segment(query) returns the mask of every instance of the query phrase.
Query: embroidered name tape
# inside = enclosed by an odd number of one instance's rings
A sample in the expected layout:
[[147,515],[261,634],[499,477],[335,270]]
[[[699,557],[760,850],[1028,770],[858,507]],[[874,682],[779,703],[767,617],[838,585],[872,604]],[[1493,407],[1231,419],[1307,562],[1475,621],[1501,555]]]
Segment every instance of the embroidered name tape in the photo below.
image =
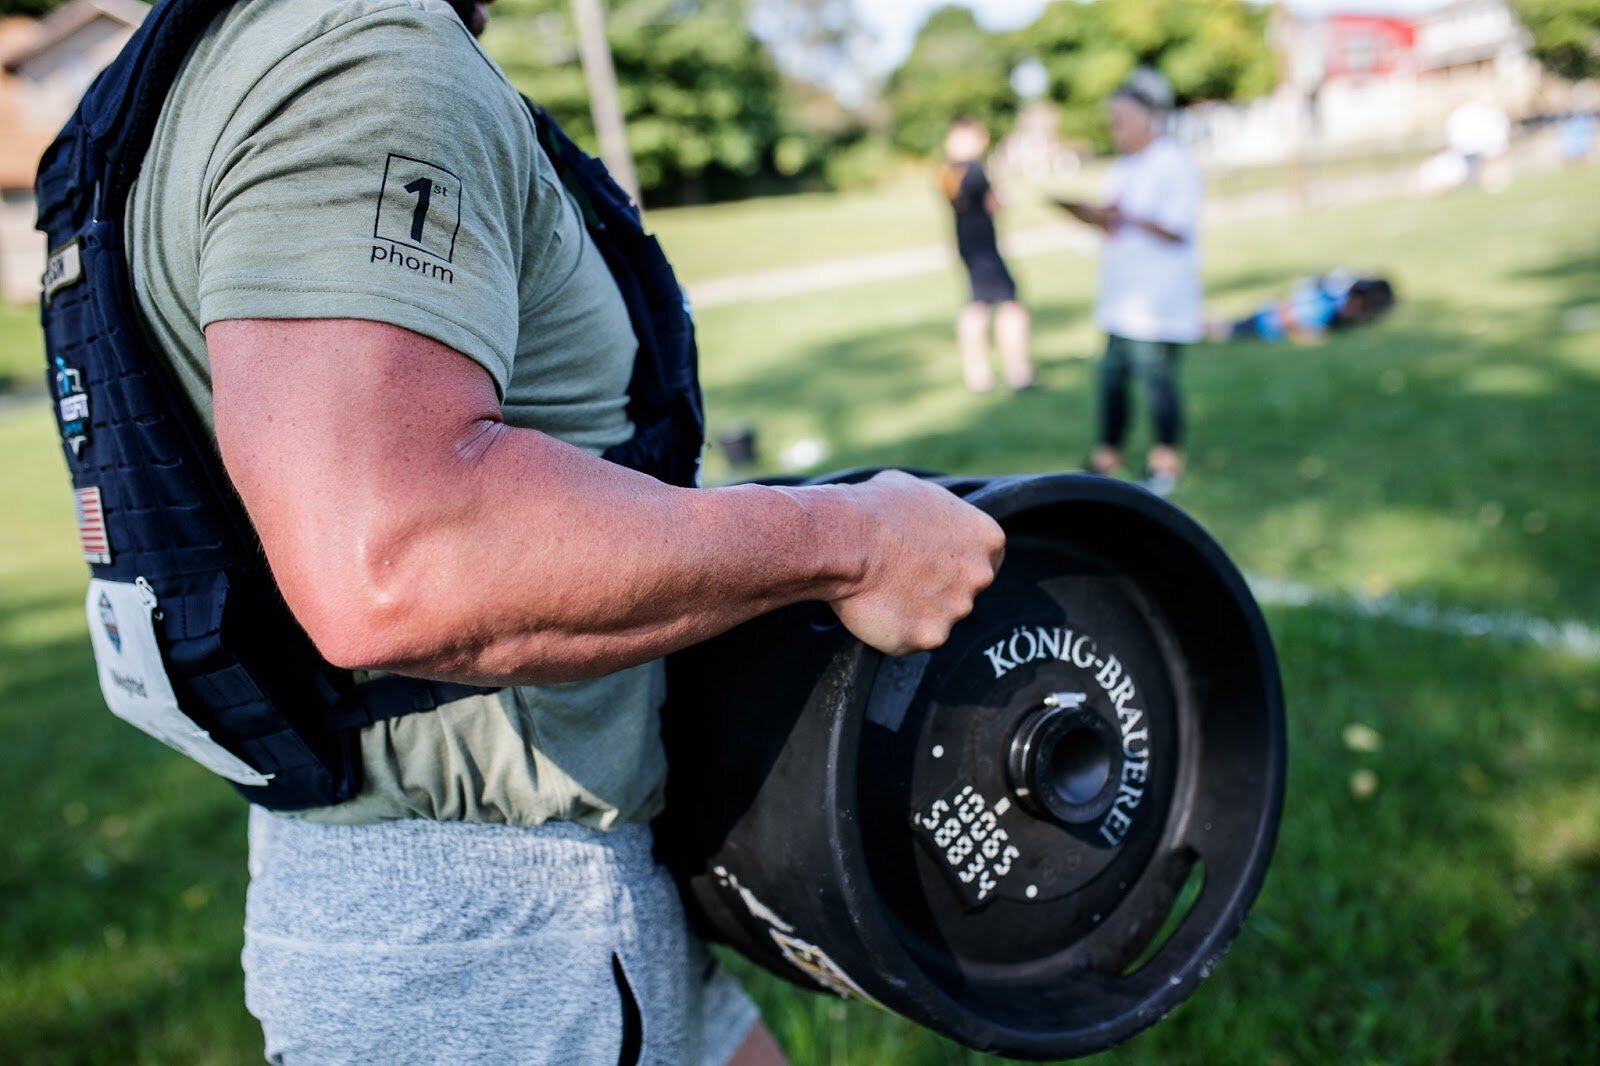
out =
[[58,291],[82,281],[83,271],[80,241],[76,239],[49,253],[46,269],[41,279],[44,301],[47,306]]

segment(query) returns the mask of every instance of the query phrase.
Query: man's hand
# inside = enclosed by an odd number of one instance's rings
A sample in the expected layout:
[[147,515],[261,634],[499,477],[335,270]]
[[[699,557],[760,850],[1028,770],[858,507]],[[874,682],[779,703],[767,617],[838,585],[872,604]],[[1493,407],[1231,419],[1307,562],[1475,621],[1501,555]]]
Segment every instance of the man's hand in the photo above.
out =
[[897,472],[888,472],[850,490],[870,530],[865,572],[853,589],[831,603],[843,623],[862,641],[890,655],[904,655],[936,648],[945,642],[954,624],[971,612],[975,597],[993,581],[1003,558],[1006,537],[996,521],[937,485]]

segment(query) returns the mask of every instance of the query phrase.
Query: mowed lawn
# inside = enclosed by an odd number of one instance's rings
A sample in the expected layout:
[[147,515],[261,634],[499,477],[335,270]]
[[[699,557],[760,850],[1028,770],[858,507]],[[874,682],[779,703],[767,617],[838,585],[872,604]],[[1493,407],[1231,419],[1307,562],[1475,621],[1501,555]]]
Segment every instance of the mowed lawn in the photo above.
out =
[[[1315,348],[1211,346],[1185,356],[1193,467],[1177,496],[1252,574],[1300,582],[1330,594],[1317,606],[1267,609],[1283,665],[1291,722],[1290,788],[1277,857],[1251,922],[1211,979],[1166,1022],[1099,1060],[1108,1063],[1593,1062],[1600,1033],[1600,660],[1527,642],[1467,637],[1381,620],[1339,597],[1384,597],[1424,607],[1600,625],[1600,196],[1594,171],[1529,177],[1499,196],[1474,193],[1268,219],[1208,233],[1208,283],[1215,308],[1242,311],[1303,273],[1343,264],[1388,272],[1404,302],[1387,323]],[[238,965],[244,872],[243,810],[227,787],[109,717],[94,688],[81,612],[84,571],[73,550],[68,496],[46,409],[37,403],[0,413],[0,797],[9,819],[0,866],[0,1063],[241,1063],[259,1059],[259,1035],[243,1008]],[[826,446],[825,466],[888,462],[980,473],[1074,468],[1092,437],[1092,262],[1066,254],[1016,263],[1036,315],[1041,389],[1021,396],[970,396],[961,387],[950,338],[960,281],[944,274],[708,311],[700,317],[713,431],[754,424],[767,466],[799,440]],[[976,1063],[982,1059],[868,1008],[807,995],[755,974],[750,985],[796,1064]],[[718,240],[764,242],[761,214],[748,208]],[[699,247],[701,261],[735,261],[738,252]]]

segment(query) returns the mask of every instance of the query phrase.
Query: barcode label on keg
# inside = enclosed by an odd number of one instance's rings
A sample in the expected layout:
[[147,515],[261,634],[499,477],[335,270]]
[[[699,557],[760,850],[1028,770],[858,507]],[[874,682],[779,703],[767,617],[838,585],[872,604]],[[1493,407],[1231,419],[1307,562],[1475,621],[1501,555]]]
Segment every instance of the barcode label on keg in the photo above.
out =
[[912,814],[912,823],[917,836],[932,849],[938,863],[948,874],[969,909],[975,909],[990,899],[1002,880],[1010,873],[1022,856],[1000,821],[1011,808],[1010,799],[1003,797],[993,805],[971,785],[953,787],[944,797],[937,799],[924,811]]

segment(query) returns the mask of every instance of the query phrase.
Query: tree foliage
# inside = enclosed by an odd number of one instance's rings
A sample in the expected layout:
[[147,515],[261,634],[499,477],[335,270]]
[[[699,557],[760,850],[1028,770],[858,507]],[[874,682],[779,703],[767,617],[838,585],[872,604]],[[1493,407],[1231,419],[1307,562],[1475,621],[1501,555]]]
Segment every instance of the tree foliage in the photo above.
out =
[[1208,99],[1244,99],[1270,91],[1274,83],[1273,59],[1266,37],[1266,9],[1234,0],[1097,0],[1087,3],[1057,1],[1047,6],[1035,23],[1018,33],[1022,48],[1039,59],[1050,75],[1050,96],[1063,106],[1065,132],[1106,145],[1103,103],[1135,66],[1146,65],[1160,70],[1173,85],[1179,104]]
[[0,0],[0,17],[17,15],[36,16],[41,16],[61,5],[66,0]]
[[779,63],[786,73],[800,81],[814,85],[827,85],[855,78],[860,44],[866,32],[858,17],[854,0],[752,0],[752,24],[758,36],[772,45]]
[[1049,96],[1062,107],[1064,132],[1105,146],[1107,139],[1102,104],[1135,65],[1152,65],[1169,77],[1180,101],[1247,98],[1269,91],[1274,84],[1273,59],[1266,37],[1266,7],[1233,0],[1055,0],[1028,27],[1011,34],[989,34],[965,8],[943,7],[928,18],[907,61],[891,76],[888,100],[893,108],[896,142],[905,149],[927,153],[936,147],[938,134],[957,113],[969,113],[1003,129],[1018,104],[1010,84],[1010,71],[1020,59],[1035,57],[1049,73]]
[[1514,9],[1533,36],[1533,53],[1549,71],[1561,77],[1576,80],[1600,75],[1600,0],[1514,0]]
[[1005,133],[1016,113],[1017,101],[1009,80],[1015,57],[1009,40],[982,29],[968,8],[951,5],[935,9],[920,29],[908,59],[890,76],[884,96],[892,111],[892,135],[897,148],[925,155],[936,151],[952,118],[965,114],[986,123],[997,135]]
[[[782,131],[780,82],[770,54],[748,30],[748,0],[613,0],[607,4],[607,27],[629,138],[641,184],[653,199],[694,199],[737,192],[769,168]],[[501,0],[493,7],[484,45],[520,89],[546,107],[579,142],[594,147],[594,128],[568,0]]]

